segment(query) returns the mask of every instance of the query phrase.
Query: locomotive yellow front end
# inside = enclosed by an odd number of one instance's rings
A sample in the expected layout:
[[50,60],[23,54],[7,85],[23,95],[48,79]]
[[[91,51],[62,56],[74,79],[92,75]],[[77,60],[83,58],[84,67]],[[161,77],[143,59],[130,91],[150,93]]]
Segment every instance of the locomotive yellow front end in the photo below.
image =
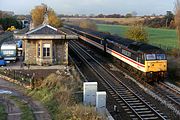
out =
[[165,79],[167,71],[167,60],[165,54],[146,54],[145,68],[146,74],[146,75],[148,82],[155,81],[161,81]]

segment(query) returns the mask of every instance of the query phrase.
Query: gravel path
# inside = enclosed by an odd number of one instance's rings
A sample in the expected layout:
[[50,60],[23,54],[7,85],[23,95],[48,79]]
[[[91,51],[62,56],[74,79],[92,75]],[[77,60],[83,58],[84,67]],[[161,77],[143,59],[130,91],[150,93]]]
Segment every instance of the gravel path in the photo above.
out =
[[4,95],[1,94],[0,97],[0,102],[2,105],[3,103],[6,108],[6,111],[5,111],[7,114],[7,120],[20,120],[21,116],[20,118],[21,112],[21,110],[20,109],[14,101],[9,99]]
[[[14,96],[18,97],[22,102],[27,103],[27,104],[31,110],[32,110],[34,115],[34,119],[39,120],[51,120],[51,118],[48,112],[39,101],[35,101],[30,98],[30,97],[25,95],[24,92],[24,88],[18,86],[14,84],[9,82],[2,79],[0,79],[0,90],[4,90],[12,92],[11,95]],[[4,97],[8,95],[0,94],[0,99],[2,103],[6,106],[6,111],[8,114],[8,120],[20,120],[20,117],[22,113],[21,112],[21,111],[14,101],[10,99],[7,98],[9,97]]]

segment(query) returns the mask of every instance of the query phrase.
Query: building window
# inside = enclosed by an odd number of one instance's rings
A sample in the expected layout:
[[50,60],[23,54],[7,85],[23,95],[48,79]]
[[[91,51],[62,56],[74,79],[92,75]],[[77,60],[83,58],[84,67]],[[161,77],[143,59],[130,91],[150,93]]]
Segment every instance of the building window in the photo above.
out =
[[43,44],[43,57],[49,57],[50,55],[50,44]]

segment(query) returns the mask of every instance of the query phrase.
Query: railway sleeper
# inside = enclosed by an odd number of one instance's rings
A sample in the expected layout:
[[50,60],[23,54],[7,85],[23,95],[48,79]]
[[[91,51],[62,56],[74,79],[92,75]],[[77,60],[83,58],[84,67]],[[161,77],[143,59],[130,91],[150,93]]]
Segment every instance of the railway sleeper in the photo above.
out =
[[114,99],[117,101],[121,101],[122,100],[118,98]]
[[124,99],[133,98],[137,98],[134,96],[120,96],[123,97]]
[[124,93],[118,92],[121,96],[135,96],[131,93],[127,94],[128,93]]
[[129,111],[125,113],[132,114],[132,113],[133,112]]
[[117,96],[117,94],[113,94],[110,96],[115,97]]
[[160,119],[157,117],[150,117],[146,118],[143,118],[143,120],[151,120]]
[[124,91],[128,90],[124,87],[118,87],[120,86],[116,87],[116,90],[119,91]]
[[123,101],[121,101],[118,102],[120,105],[123,104],[125,105]]
[[149,108],[135,108],[134,107],[135,111],[140,111],[149,110]]
[[120,97],[119,96],[115,96],[112,98],[116,99]]
[[116,102],[121,103],[122,103],[122,100],[120,100]]
[[141,105],[137,106],[131,106],[134,108],[143,108],[147,106],[144,105]]
[[137,98],[123,98],[127,101],[137,100]]
[[132,120],[140,120],[137,118],[132,118]]
[[152,113],[152,111],[148,111],[150,110],[146,111],[139,111],[136,113],[140,114],[151,113]]
[[145,117],[152,117],[156,115],[152,113],[149,114],[141,114],[140,116],[144,118]]
[[134,105],[143,105],[143,103],[129,103],[129,105],[133,106]]
[[128,90],[123,90],[125,91],[118,91],[119,93],[129,95],[133,95],[131,94],[135,95],[133,93]]
[[112,91],[108,91],[109,93],[114,95],[114,92]]
[[124,106],[127,104],[122,103],[119,105]]
[[134,100],[136,101],[132,100],[130,102],[130,100],[127,102],[134,103],[140,103],[140,100]]
[[129,108],[126,106],[120,106],[123,108]]
[[132,114],[128,116],[132,117],[136,117],[136,115]]
[[130,109],[128,107],[127,109],[123,109],[126,111],[130,111]]

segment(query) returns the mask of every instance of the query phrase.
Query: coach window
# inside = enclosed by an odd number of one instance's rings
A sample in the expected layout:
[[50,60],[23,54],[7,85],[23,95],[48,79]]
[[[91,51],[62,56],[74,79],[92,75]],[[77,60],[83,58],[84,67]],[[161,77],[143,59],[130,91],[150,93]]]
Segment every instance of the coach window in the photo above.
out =
[[122,50],[122,54],[127,55],[125,56],[131,57],[131,52],[127,51],[123,49]]
[[43,44],[43,57],[49,57],[50,55],[50,44]]

